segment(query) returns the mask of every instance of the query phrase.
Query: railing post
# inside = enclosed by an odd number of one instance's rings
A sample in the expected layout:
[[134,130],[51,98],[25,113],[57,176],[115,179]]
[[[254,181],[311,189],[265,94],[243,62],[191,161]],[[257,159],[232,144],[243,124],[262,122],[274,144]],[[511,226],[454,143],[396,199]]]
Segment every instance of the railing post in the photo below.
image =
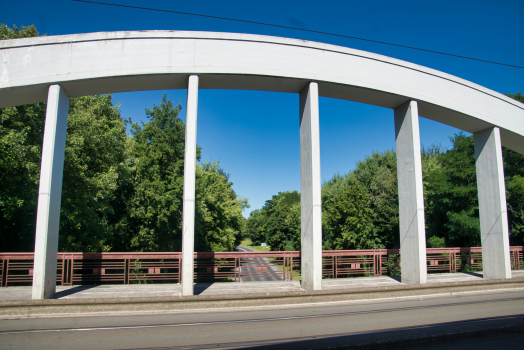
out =
[[194,226],[195,214],[196,148],[197,117],[198,97],[198,86],[199,78],[195,75],[191,75],[188,81],[186,119],[185,142],[184,173],[183,202],[182,248],[181,286],[182,292],[182,296],[190,296],[194,294],[193,286],[194,276]]
[[129,259],[126,258],[124,262],[124,284],[129,284]]
[[322,223],[321,200],[320,153],[319,128],[319,101],[318,86],[317,82],[311,82],[299,93],[300,107],[300,142],[301,176],[301,266],[302,288],[308,291],[321,290],[322,280]]
[[409,101],[394,109],[394,113],[396,137],[396,147],[398,182],[401,261],[401,282],[408,284],[424,284],[427,280],[426,244],[425,233],[422,172],[421,163],[418,108],[416,101]]
[[2,259],[1,264],[2,262],[2,271],[1,269],[2,275],[0,277],[0,287],[3,287],[5,284],[4,280],[5,282],[6,266],[6,260]]
[[284,252],[283,257],[283,280],[286,281],[287,279],[286,261],[287,260],[286,255]]
[[289,270],[287,274],[290,281],[294,280],[293,279],[292,268],[292,253],[290,253],[287,259],[287,264],[289,268]]
[[64,283],[64,279],[66,275],[66,267],[67,269],[65,257],[63,255],[62,260],[62,271],[61,284],[63,287]]
[[67,124],[69,98],[63,89],[58,85],[51,85],[49,89],[42,152],[36,226],[32,300],[53,298],[56,290],[56,277],[58,241],[61,199],[62,183]]
[[334,261],[333,259],[334,264],[333,268],[334,278],[338,278],[338,256],[334,256]]
[[483,277],[489,279],[506,279],[511,278],[511,270],[509,250],[509,238],[505,186],[501,142],[499,128],[493,127],[473,134],[474,139],[479,208],[483,265]]

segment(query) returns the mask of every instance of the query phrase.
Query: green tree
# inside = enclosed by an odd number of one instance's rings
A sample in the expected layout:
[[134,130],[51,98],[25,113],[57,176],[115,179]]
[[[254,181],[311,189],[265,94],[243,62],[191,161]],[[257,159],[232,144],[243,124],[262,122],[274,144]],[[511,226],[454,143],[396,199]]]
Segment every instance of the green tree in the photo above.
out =
[[[167,100],[165,93],[160,105],[154,105],[153,110],[146,109],[145,113],[149,121],[140,125],[133,123],[131,129],[132,136],[128,141],[128,153],[131,176],[131,180],[125,192],[126,202],[126,212],[117,225],[119,232],[119,250],[156,251],[179,251],[181,247],[182,206],[185,130],[184,124],[178,116],[182,105],[173,106],[172,102]],[[197,159],[200,159],[200,149],[197,149]]]
[[39,36],[39,34],[34,26],[35,25],[26,26],[22,26],[21,30],[14,24],[12,29],[5,24],[0,24],[0,40],[13,39],[20,38],[35,37]]
[[300,228],[300,194],[296,191],[286,191],[273,195],[271,199],[266,201],[264,206],[259,210],[252,212],[246,222],[246,226],[247,234],[255,244],[266,243],[275,251],[286,251],[300,250],[300,239],[301,235]]
[[265,217],[260,209],[256,209],[251,212],[248,219],[246,220],[245,224],[244,237],[250,238],[254,245],[260,245],[261,243],[265,243],[265,239],[263,234],[264,232],[264,227],[262,221]]
[[240,244],[245,223],[242,212],[245,208],[249,207],[247,199],[238,198],[232,187],[233,183],[229,181],[229,175],[225,173],[218,163],[205,162],[202,166],[197,166],[196,195],[196,212],[197,219],[195,233],[195,245],[197,250],[202,251],[232,251],[235,245]]
[[27,105],[5,108],[0,110],[0,181],[2,185],[2,191],[0,191],[0,251],[30,251],[34,249],[36,218],[36,210],[38,195],[39,177],[46,104],[42,103]]
[[357,249],[372,249],[383,248],[382,242],[375,229],[373,222],[373,213],[367,193],[363,186],[358,183],[350,187],[345,187],[339,194],[332,198],[327,199],[323,206],[323,233],[324,249],[334,249],[338,250]]
[[429,238],[433,236],[444,238],[448,246],[480,246],[480,226],[478,217],[478,203],[475,162],[473,138],[461,133],[455,135],[451,139],[453,145],[451,149],[439,155],[438,160],[440,165],[427,175],[425,182],[426,198],[426,224],[427,228],[426,235]]
[[[370,202],[369,206],[373,214],[373,225],[383,247],[392,248],[399,247],[399,218],[398,195],[396,152],[388,150],[382,153],[378,152],[373,152],[371,156],[358,163],[356,168],[353,173],[357,181],[361,184],[368,194]],[[370,242],[371,245],[375,244]]]
[[[382,153],[374,152],[362,161],[358,162],[356,168],[345,176],[337,174],[323,185],[322,192],[323,215],[328,218],[334,198],[342,198],[347,195],[348,189],[357,186],[368,201],[365,206],[371,210],[371,222],[373,227],[371,231],[362,234],[371,240],[366,244],[358,244],[361,246],[394,248],[399,246],[398,196],[396,164],[396,152],[388,150]],[[327,221],[323,219],[324,237],[329,232],[338,232],[339,228],[330,225],[337,225],[338,220],[331,220]],[[341,249],[329,237],[324,240],[325,249]],[[366,223],[363,227],[369,228]],[[374,232],[370,237],[369,232]]]
[[123,183],[128,181],[129,174],[126,162],[126,133],[125,124],[121,117],[117,106],[113,106],[110,95],[77,97],[70,101],[64,165],[59,243],[59,251],[110,251],[114,246],[114,225],[117,218],[114,209],[122,205],[118,192]]
[[[69,112],[65,154],[61,209],[59,251],[105,251],[111,249],[113,231],[111,222],[112,208],[117,206],[115,194],[119,186],[119,182],[126,177],[126,169],[122,164],[124,160],[126,138],[124,125],[117,108],[112,106],[111,95],[71,98]],[[1,111],[0,140],[0,178],[4,186],[0,196],[2,251],[34,251],[34,237],[36,226],[36,215],[46,103],[35,104],[6,108]]]
[[273,196],[271,200],[266,201],[262,211],[267,217],[265,224],[264,236],[267,243],[273,251],[292,250],[300,250],[300,225],[297,225],[296,217],[300,212],[300,194],[296,191],[285,191]]

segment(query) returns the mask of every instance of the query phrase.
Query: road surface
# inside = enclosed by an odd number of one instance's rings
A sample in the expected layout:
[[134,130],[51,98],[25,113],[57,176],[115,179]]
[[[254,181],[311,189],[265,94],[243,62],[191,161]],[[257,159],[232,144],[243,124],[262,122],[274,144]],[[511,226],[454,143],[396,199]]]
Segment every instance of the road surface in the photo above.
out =
[[[241,282],[268,281],[283,281],[282,270],[275,266],[271,264],[269,259],[265,258],[250,258],[248,259],[240,259],[242,264],[250,264],[267,267],[267,271],[257,273],[257,266],[241,266],[240,268],[243,273],[255,274],[258,276],[250,277],[241,277]],[[252,249],[247,247],[239,246],[234,248],[234,251],[243,252],[256,252]]]
[[319,304],[281,306],[273,308],[263,307],[248,307],[236,309],[191,310],[167,314],[132,314],[108,316],[99,316],[1,319],[0,324],[0,348],[5,349],[148,349],[152,348],[171,349],[220,349],[225,348],[264,347],[268,346],[286,349],[296,349],[345,348],[349,345],[382,342],[398,348],[420,344],[422,339],[439,350],[443,346],[439,336],[452,342],[445,345],[479,349],[497,344],[516,349],[521,347],[524,340],[524,289],[507,291],[487,292],[475,292],[417,297],[408,297],[369,301],[336,302]]

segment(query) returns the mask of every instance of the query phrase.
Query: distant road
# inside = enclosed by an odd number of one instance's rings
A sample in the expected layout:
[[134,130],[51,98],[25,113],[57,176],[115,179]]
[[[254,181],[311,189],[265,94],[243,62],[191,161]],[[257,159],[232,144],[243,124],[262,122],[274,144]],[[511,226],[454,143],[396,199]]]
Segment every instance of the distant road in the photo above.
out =
[[209,349],[267,347],[282,349],[336,349],[358,344],[382,343],[382,348],[419,348],[421,341],[445,345],[447,349],[520,349],[524,341],[524,290],[458,293],[441,295],[395,298],[368,301],[336,302],[300,305],[233,309],[189,310],[174,313],[124,314],[71,317],[39,317],[4,319],[0,321],[0,348],[17,350],[76,349]]
[[[283,278],[281,274],[281,270],[277,267],[271,264],[269,259],[265,258],[250,258],[248,259],[240,259],[242,263],[252,263],[259,266],[267,266],[267,272],[262,272],[266,277],[251,277],[241,278],[241,282],[267,281],[283,281]],[[241,252],[255,252],[257,251],[247,247],[239,246],[234,248],[234,251]],[[240,267],[242,272],[247,272],[256,273],[257,269],[256,266],[249,266],[247,267]]]

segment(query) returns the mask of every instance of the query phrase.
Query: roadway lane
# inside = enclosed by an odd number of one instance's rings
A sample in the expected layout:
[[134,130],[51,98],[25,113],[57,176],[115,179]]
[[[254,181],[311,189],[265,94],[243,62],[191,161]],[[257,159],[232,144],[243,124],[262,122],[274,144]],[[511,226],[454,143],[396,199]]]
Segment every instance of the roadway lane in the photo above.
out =
[[[266,258],[247,258],[245,259],[241,259],[241,265],[256,265],[254,266],[240,266],[241,272],[251,274],[257,275],[253,277],[243,277],[239,280],[242,282],[269,281],[283,281],[282,270],[270,263],[270,260]],[[239,246],[234,248],[234,251],[243,252],[255,252],[257,251],[247,247]],[[257,266],[263,266],[267,267],[267,272],[257,272]]]
[[[3,319],[0,323],[0,348],[5,349],[127,349],[154,348],[187,349],[208,348],[235,348],[259,345],[277,345],[281,348],[324,348],[338,344],[347,345],[359,337],[366,336],[374,340],[394,336],[393,328],[408,328],[407,332],[417,332],[426,338],[436,332],[447,333],[494,322],[520,322],[524,327],[524,317],[511,317],[524,315],[524,290],[490,292],[460,293],[451,296],[447,295],[403,298],[384,300],[344,302],[292,306],[273,308],[253,308],[210,310],[192,310],[173,314],[103,316]],[[445,326],[440,324],[450,322],[463,322]],[[481,318],[504,318],[486,321]]]

